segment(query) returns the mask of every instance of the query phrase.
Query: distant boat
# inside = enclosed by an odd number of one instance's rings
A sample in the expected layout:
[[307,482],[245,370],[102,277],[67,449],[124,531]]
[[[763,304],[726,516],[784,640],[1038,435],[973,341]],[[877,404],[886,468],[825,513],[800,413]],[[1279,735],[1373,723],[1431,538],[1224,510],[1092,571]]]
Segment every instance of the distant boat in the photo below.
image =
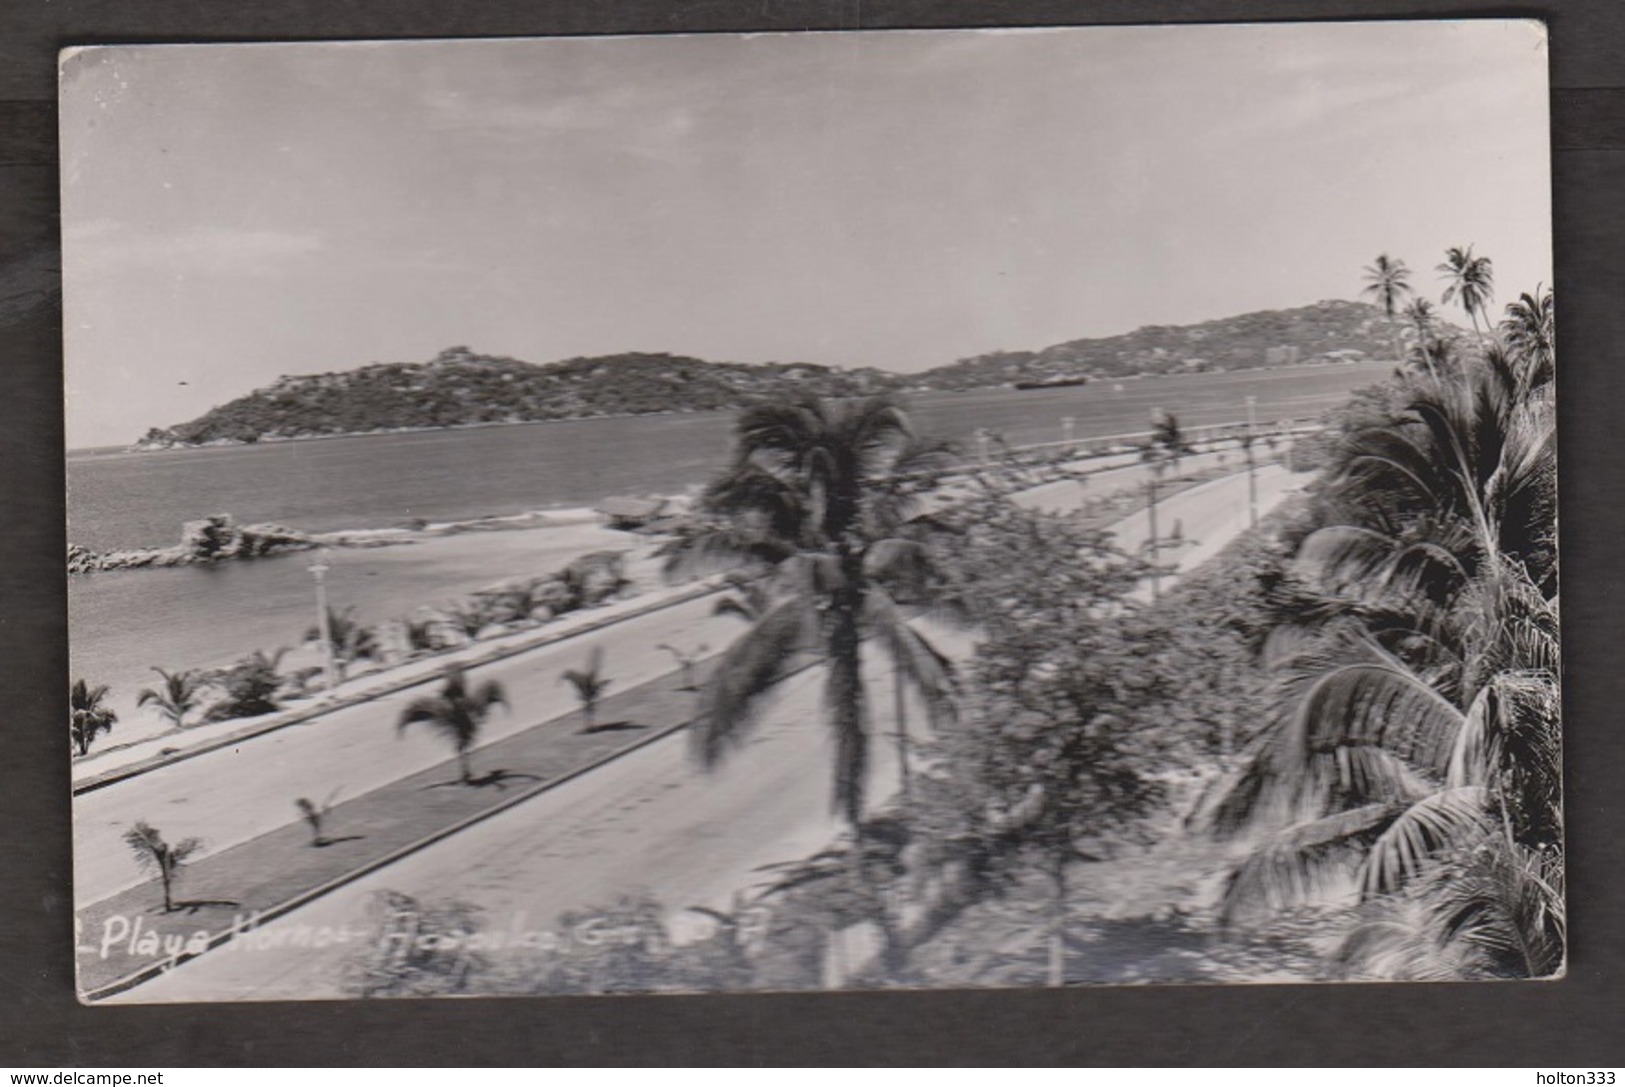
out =
[[1081,377],[1067,377],[1053,378],[1035,381],[1016,381],[1012,387],[1019,390],[1044,389],[1079,386],[1086,385],[1090,379]]

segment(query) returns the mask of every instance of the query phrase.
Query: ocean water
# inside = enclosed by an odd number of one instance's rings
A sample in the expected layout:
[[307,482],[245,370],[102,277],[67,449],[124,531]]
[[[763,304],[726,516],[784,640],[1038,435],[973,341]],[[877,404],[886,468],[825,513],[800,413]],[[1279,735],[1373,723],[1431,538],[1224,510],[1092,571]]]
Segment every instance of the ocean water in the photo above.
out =
[[[439,521],[584,505],[614,494],[677,493],[701,485],[728,460],[733,413],[714,412],[411,433],[144,454],[72,454],[68,460],[69,540],[98,550],[173,544],[184,520],[227,511],[243,522],[274,521],[310,531],[391,526],[412,518]],[[105,746],[151,724],[134,705],[137,691],[155,680],[150,668],[219,668],[255,650],[296,645],[315,618],[308,554],[210,567],[117,571],[69,577],[71,677],[112,686],[111,704],[125,722]],[[996,431],[1012,444],[1059,440],[1067,416],[1077,439],[1145,430],[1153,409],[1172,410],[1186,427],[1245,420],[1245,397],[1256,396],[1259,421],[1313,416],[1388,372],[1384,364],[1185,376],[1049,390],[994,389],[913,397],[911,406],[919,430],[965,441],[980,426]],[[633,538],[607,530],[583,543],[580,532],[538,530],[454,536],[401,547],[334,551],[328,582],[332,603],[372,622],[405,615],[420,605],[440,603],[506,578],[551,573],[580,551],[632,543]]]
[[[271,521],[310,531],[394,526],[415,518],[442,521],[593,503],[615,494],[670,494],[701,485],[727,461],[734,413],[706,412],[432,431],[151,453],[70,454],[67,462],[69,541],[95,550],[163,546],[177,542],[184,521],[226,511],[244,523]],[[909,400],[918,430],[964,441],[978,428],[992,429],[1013,445],[1062,439],[1062,419],[1071,417],[1075,438],[1144,431],[1155,408],[1174,412],[1186,427],[1244,420],[1246,396],[1255,396],[1259,421],[1315,415],[1390,370],[1386,363],[1328,367],[1188,375],[1046,390],[993,389],[916,395]]]

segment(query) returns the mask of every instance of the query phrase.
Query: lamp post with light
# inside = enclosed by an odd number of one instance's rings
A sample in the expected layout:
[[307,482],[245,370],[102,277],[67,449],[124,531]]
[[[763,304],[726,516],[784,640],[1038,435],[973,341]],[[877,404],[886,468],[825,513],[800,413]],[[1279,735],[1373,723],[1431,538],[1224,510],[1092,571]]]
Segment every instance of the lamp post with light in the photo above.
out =
[[325,576],[331,567],[327,559],[327,549],[321,548],[308,568],[315,581],[318,629],[322,643],[324,668],[327,689],[331,690],[337,686],[337,666],[333,644],[329,610],[326,597]]

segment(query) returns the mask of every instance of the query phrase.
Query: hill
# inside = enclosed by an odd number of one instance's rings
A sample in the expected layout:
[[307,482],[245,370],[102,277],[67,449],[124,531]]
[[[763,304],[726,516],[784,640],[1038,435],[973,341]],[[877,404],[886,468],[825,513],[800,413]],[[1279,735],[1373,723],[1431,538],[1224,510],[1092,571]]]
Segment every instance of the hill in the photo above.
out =
[[897,378],[875,370],[847,370],[807,363],[744,365],[662,354],[633,353],[567,360],[543,365],[478,354],[457,346],[426,363],[372,364],[353,371],[278,378],[276,382],[174,427],[151,429],[135,448],[152,449],[213,444],[234,444],[381,431],[736,407],[750,400],[801,388],[825,396],[863,395],[896,387]]
[[1187,326],[1149,326],[1118,336],[1068,341],[1036,351],[992,352],[910,375],[800,363],[737,364],[667,354],[629,353],[538,364],[451,347],[427,363],[376,363],[346,372],[288,376],[182,424],[150,430],[135,449],[243,443],[382,431],[726,408],[800,389],[822,396],[863,395],[901,388],[953,390],[1016,384],[1061,384],[1138,374],[1250,368],[1392,355],[1389,325],[1380,309],[1360,302],[1326,301],[1295,309],[1263,311]]
[[1152,373],[1239,369],[1364,357],[1385,358],[1393,354],[1389,323],[1380,308],[1362,303],[1332,300],[1292,309],[1262,311],[1186,326],[1147,326],[1119,336],[1068,341],[1036,351],[994,352],[963,359],[913,376],[909,383],[915,388],[962,389],[1019,382],[1041,384]]

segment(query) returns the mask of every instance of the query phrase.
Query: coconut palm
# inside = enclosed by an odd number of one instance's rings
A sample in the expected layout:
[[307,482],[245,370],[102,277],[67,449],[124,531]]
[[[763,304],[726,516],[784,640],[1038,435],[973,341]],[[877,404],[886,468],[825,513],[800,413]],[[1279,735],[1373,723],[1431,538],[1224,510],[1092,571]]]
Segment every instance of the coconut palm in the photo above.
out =
[[116,713],[102,704],[109,692],[109,687],[105,685],[89,686],[82,677],[70,687],[70,740],[81,756],[87,755],[91,745],[101,732],[110,732],[117,719]]
[[1475,331],[1482,341],[1483,333],[1479,330],[1478,317],[1486,314],[1493,296],[1493,267],[1489,257],[1474,257],[1471,245],[1465,248],[1452,247],[1447,250],[1446,260],[1435,268],[1448,283],[1441,300],[1445,305],[1457,298],[1469,317]]
[[924,699],[934,718],[947,711],[953,683],[947,661],[912,627],[888,587],[929,583],[930,548],[905,528],[926,469],[944,459],[945,446],[915,438],[902,404],[888,396],[855,401],[824,401],[805,396],[748,408],[737,420],[734,465],[707,490],[704,506],[719,519],[714,532],[693,538],[687,553],[703,557],[721,552],[743,557],[770,571],[775,593],[749,631],[726,651],[702,698],[703,717],[692,738],[703,765],[715,766],[743,742],[756,722],[759,705],[794,657],[809,650],[821,656],[825,673],[824,714],[835,736],[833,806],[861,833],[869,756],[869,709],[862,678],[863,644],[872,637]]
[[1418,343],[1423,342],[1429,338],[1435,320],[1434,307],[1426,297],[1415,296],[1404,306],[1403,315],[1416,331]]
[[603,675],[603,662],[604,656],[602,646],[595,646],[591,652],[586,669],[570,669],[561,674],[560,681],[571,684],[581,705],[586,724],[586,730],[591,731],[595,726],[596,709],[600,700],[612,681]]
[[1275,831],[1233,875],[1227,896],[1230,912],[1302,898],[1348,870],[1379,917],[1352,937],[1345,959],[1393,961],[1394,949],[1423,930],[1399,921],[1405,910],[1429,920],[1424,933],[1451,963],[1476,962],[1484,971],[1549,972],[1561,958],[1563,934],[1559,781],[1554,453],[1550,401],[1530,394],[1501,352],[1491,350],[1482,368],[1407,381],[1407,404],[1395,419],[1369,423],[1348,437],[1325,501],[1332,520],[1303,540],[1296,559],[1300,586],[1270,644],[1282,677],[1281,711],[1212,815],[1221,829],[1271,825]]
[[1524,378],[1532,388],[1550,382],[1554,376],[1555,352],[1555,314],[1553,293],[1538,286],[1534,293],[1525,292],[1505,308],[1506,315],[1501,324],[1502,338],[1507,350],[1517,359],[1524,373]]
[[[1140,459],[1150,467],[1153,476],[1147,481],[1149,545],[1151,557],[1150,585],[1152,598],[1156,600],[1160,591],[1160,578],[1157,566],[1160,550],[1157,522],[1157,490],[1162,478],[1171,466],[1177,472],[1180,458],[1193,450],[1185,439],[1175,416],[1170,413],[1158,411],[1154,416],[1152,436],[1140,452]],[[1252,456],[1250,434],[1247,446],[1248,456]]]
[[172,896],[172,885],[177,874],[187,861],[203,847],[198,838],[188,838],[172,845],[166,843],[160,832],[142,820],[138,820],[124,835],[124,840],[135,855],[138,863],[143,869],[156,873],[161,881],[164,913],[172,912],[176,908]]
[[412,724],[422,722],[448,739],[456,751],[462,784],[474,783],[469,754],[493,705],[508,706],[502,687],[496,681],[488,681],[471,688],[461,665],[454,664],[447,669],[441,690],[436,694],[417,698],[406,706],[397,723],[398,732],[403,733]]
[[[330,640],[333,659],[341,679],[348,665],[360,660],[378,660],[381,654],[381,647],[373,628],[361,624],[355,617],[356,608],[352,606],[339,611],[329,606],[327,610],[327,635]],[[320,642],[323,636],[322,628],[313,626],[306,631],[304,640]]]
[[1389,323],[1396,363],[1403,360],[1404,355],[1400,348],[1396,319],[1396,314],[1404,297],[1412,292],[1408,281],[1410,272],[1404,261],[1390,258],[1386,253],[1381,253],[1372,264],[1364,269],[1366,285],[1361,292],[1362,296],[1371,296],[1383,310]]
[[185,727],[187,715],[201,705],[201,695],[206,686],[202,673],[192,670],[182,670],[174,672],[155,666],[151,669],[158,673],[162,682],[156,688],[146,688],[139,692],[137,698],[138,706],[151,705],[177,728]]

